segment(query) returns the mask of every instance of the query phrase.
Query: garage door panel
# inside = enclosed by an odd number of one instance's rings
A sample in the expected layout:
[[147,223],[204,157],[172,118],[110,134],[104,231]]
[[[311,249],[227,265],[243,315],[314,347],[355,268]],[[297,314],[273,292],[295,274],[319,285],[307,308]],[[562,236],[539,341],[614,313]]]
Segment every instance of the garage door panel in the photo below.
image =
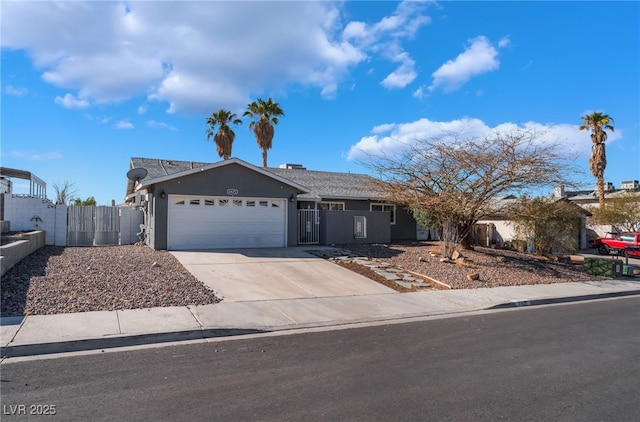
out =
[[170,196],[168,215],[168,248],[174,250],[265,247],[286,247],[286,202],[281,199],[241,198],[223,198],[188,196]]

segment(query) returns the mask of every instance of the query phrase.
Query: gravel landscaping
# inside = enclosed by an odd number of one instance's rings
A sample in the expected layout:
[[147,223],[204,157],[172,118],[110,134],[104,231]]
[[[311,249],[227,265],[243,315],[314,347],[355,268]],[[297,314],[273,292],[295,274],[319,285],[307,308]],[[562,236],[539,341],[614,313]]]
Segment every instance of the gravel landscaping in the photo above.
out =
[[[1,278],[1,316],[34,315],[157,307],[214,304],[220,301],[212,291],[194,277],[168,252],[154,250],[145,246],[128,245],[104,247],[64,247],[46,246],[30,255],[17,264]],[[608,279],[585,274],[580,261],[573,261],[567,257],[552,259],[500,249],[477,248],[473,251],[463,251],[464,263],[444,263],[438,254],[439,244],[432,242],[417,242],[413,241],[384,245],[338,245],[358,255],[385,262],[396,268],[421,274],[457,289],[573,282]],[[351,263],[342,263],[351,270],[380,282],[385,282],[374,275],[369,268]],[[476,280],[471,279],[472,274],[478,275]],[[396,291],[415,291],[414,288]]]
[[[466,261],[463,265],[441,262],[440,244],[436,242],[422,242],[411,241],[385,245],[375,244],[343,245],[339,247],[350,250],[358,255],[384,261],[398,268],[413,271],[446,284],[455,289],[462,289],[507,286],[576,282],[596,280],[607,280],[607,278],[594,276],[584,273],[582,261],[573,261],[567,256],[554,259],[519,253],[515,251],[477,247],[473,250],[461,252]],[[477,273],[478,280],[470,280],[468,276]]]
[[169,252],[157,251],[145,246],[128,245],[101,247],[65,247],[45,246],[19,262],[1,278],[1,316],[40,315],[92,311],[130,309],[156,307],[213,304],[219,301],[215,294],[194,277]]

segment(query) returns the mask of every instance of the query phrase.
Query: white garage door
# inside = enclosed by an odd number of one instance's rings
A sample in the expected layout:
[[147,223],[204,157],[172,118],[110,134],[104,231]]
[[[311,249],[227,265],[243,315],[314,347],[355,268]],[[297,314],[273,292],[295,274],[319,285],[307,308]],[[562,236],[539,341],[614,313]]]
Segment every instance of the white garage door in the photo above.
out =
[[245,198],[169,195],[167,241],[169,250],[269,247],[286,247],[286,200],[274,198]]

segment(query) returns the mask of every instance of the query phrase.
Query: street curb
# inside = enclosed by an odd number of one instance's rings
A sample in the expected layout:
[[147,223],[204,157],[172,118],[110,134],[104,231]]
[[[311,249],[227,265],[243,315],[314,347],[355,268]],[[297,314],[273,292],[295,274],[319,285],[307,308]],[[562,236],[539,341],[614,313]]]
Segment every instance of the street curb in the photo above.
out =
[[543,305],[575,302],[599,299],[603,299],[621,297],[640,295],[640,290],[630,290],[632,291],[627,291],[604,293],[583,295],[558,298],[538,299],[532,300],[522,299],[516,300],[486,308],[488,310],[511,308],[519,307]]
[[530,306],[554,304],[640,295],[640,290],[625,291],[554,298],[529,300],[525,299],[515,300],[485,308],[470,309],[450,312],[415,314],[384,318],[348,321],[338,321],[302,324],[295,327],[283,326],[278,326],[258,328],[203,328],[195,330],[178,331],[163,333],[152,333],[66,341],[34,344],[9,344],[3,347],[0,359],[97,350],[195,340],[200,340],[256,334],[261,334],[298,329],[306,329],[320,327],[341,326],[371,322],[381,322],[444,315],[458,316],[467,312],[474,312],[486,310],[495,310]]
[[174,332],[134,335],[95,339],[75,340],[34,344],[8,345],[2,348],[2,359],[16,357],[20,357],[95,350],[174,342],[193,340],[199,340],[218,337],[228,337],[241,335],[262,333],[266,330],[252,329],[203,329]]

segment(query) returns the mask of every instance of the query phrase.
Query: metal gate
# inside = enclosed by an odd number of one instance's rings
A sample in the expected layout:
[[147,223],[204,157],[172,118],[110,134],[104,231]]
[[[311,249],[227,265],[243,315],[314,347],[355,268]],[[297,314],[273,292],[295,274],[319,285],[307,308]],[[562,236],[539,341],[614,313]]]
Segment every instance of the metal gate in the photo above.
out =
[[120,223],[118,207],[102,206],[68,206],[67,235],[67,246],[80,246],[115,245],[119,244],[119,239]]
[[300,209],[298,217],[298,244],[319,244],[319,221],[318,210],[314,209]]

